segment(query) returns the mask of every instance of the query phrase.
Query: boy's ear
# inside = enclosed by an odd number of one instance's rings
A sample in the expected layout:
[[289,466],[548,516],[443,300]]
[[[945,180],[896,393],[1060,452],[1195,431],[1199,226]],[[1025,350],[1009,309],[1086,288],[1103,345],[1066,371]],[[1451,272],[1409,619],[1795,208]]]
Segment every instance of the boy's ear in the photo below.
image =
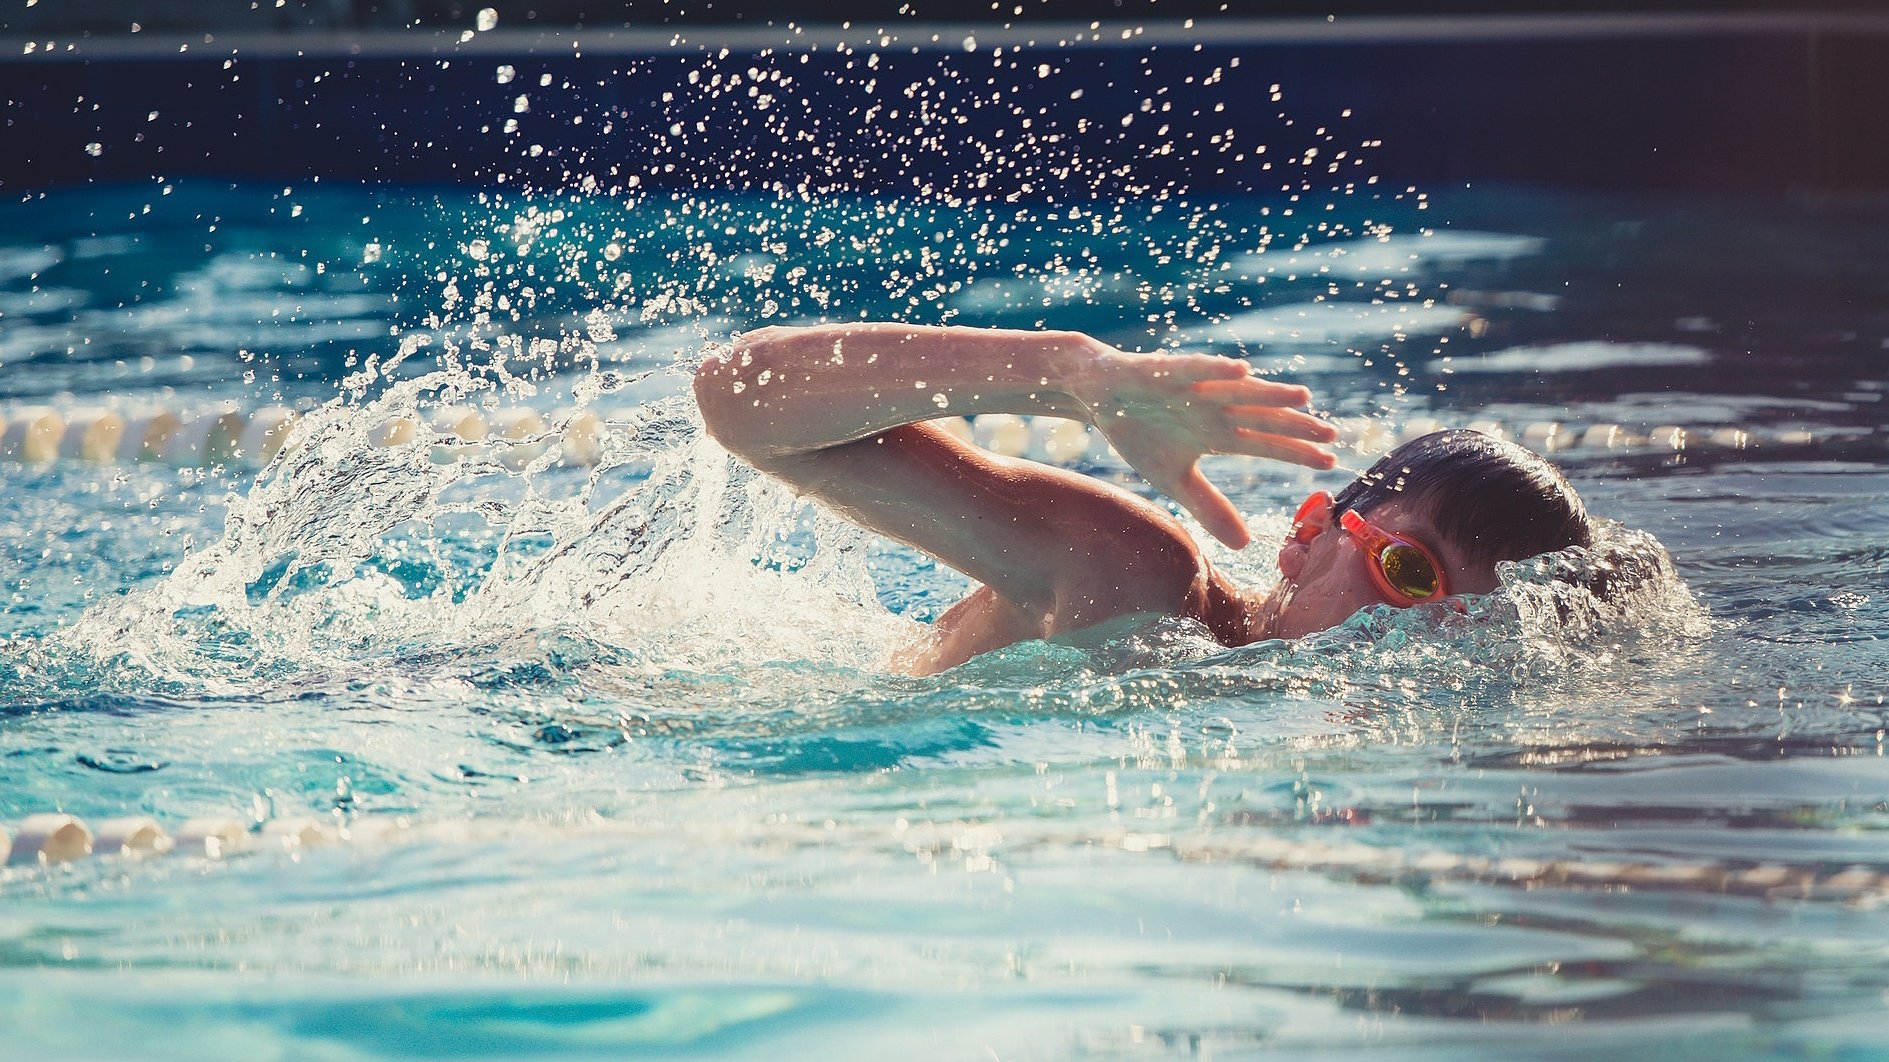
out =
[[1296,581],[1303,569],[1308,549],[1305,544],[1289,539],[1278,555],[1278,566],[1283,577],[1290,581]]
[[1321,534],[1332,526],[1332,498],[1328,493],[1319,492],[1307,498],[1298,511],[1294,524],[1279,555],[1278,564],[1283,576],[1290,580],[1296,580],[1302,571],[1312,542]]

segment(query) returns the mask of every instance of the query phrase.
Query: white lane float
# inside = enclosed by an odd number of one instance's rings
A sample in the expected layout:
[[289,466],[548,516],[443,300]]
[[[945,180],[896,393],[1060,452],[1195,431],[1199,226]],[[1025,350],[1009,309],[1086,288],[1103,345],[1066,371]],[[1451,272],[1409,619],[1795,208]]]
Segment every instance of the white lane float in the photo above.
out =
[[1417,417],[1405,422],[1397,434],[1399,444],[1412,441],[1443,429],[1445,425],[1439,420],[1433,417]]
[[1524,426],[1520,435],[1520,441],[1522,445],[1542,454],[1547,454],[1564,447],[1567,440],[1561,422],[1549,421],[1537,421]]
[[368,431],[368,442],[374,447],[386,449],[407,445],[414,440],[419,430],[418,424],[410,418],[397,415],[375,425]]
[[336,831],[321,821],[313,818],[284,818],[271,820],[263,825],[259,841],[265,846],[276,846],[292,850],[302,850],[329,845],[340,839]]
[[430,426],[436,435],[449,437],[447,442],[435,442],[430,454],[434,463],[449,464],[483,449],[477,445],[487,436],[487,424],[483,415],[474,408],[454,405],[435,409],[428,419]]
[[234,458],[251,466],[265,466],[271,462],[284,445],[299,416],[295,411],[283,406],[268,406],[255,411],[249,417],[236,442]]
[[593,410],[581,410],[573,413],[564,424],[560,461],[562,465],[576,467],[590,467],[602,462],[608,428],[607,423]]
[[172,851],[177,854],[219,859],[247,850],[252,844],[252,836],[243,823],[233,818],[200,817],[188,820],[180,826],[175,837]]
[[545,421],[536,411],[523,407],[509,407],[494,413],[489,420],[490,437],[501,442],[497,449],[500,461],[509,468],[518,469],[530,464],[547,451],[552,441],[545,437]]
[[1648,434],[1648,443],[1656,448],[1676,451],[1685,449],[1689,438],[1686,428],[1673,425],[1663,425],[1653,428]]
[[162,461],[167,453],[171,439],[182,426],[182,418],[172,410],[156,407],[149,407],[131,414],[127,419],[121,439],[118,456],[121,461]]
[[69,461],[74,460],[100,464],[116,462],[126,425],[125,418],[119,413],[101,407],[89,407],[73,411],[66,419],[65,429],[58,448],[58,459]]
[[11,865],[34,864],[44,865],[76,861],[89,856],[93,850],[93,835],[87,826],[75,816],[62,813],[42,813],[29,816],[21,822],[13,841],[9,861]]
[[351,844],[391,844],[406,840],[414,825],[405,816],[374,815],[358,817],[349,821],[339,832],[340,839]]
[[1011,414],[981,414],[972,421],[973,439],[982,447],[1001,456],[1014,457],[1024,457],[1029,450],[1031,442],[1030,425],[1023,417]]
[[51,462],[59,457],[61,440],[65,431],[65,420],[50,407],[34,406],[14,410],[5,420],[4,430],[0,430],[0,456],[24,464],[42,464]]
[[185,421],[169,439],[164,452],[164,461],[179,467],[208,467],[230,463],[235,459],[245,424],[245,417],[239,412],[228,408],[206,410]]
[[1594,424],[1586,428],[1580,435],[1576,444],[1576,448],[1588,450],[1610,450],[1627,446],[1630,438],[1623,428],[1615,424]]
[[146,815],[111,819],[100,823],[94,835],[92,851],[94,855],[130,858],[147,858],[167,854],[173,846],[173,841],[155,820]]
[[1032,434],[1040,441],[1032,450],[1032,456],[1039,455],[1049,463],[1061,465],[1073,465],[1096,459],[1101,456],[1096,450],[1107,450],[1099,433],[1083,422],[1057,418],[1039,418],[1037,427],[1041,430]]
[[975,433],[968,418],[960,416],[940,418],[930,422],[959,440],[969,443],[975,442]]
[[449,434],[465,441],[474,442],[484,439],[487,433],[486,419],[478,410],[471,407],[454,405],[438,408],[431,413],[428,420],[434,430],[443,434]]
[[[285,444],[301,414],[276,404],[247,413],[227,405],[191,414],[159,406],[123,411],[92,407],[64,412],[44,406],[0,408],[0,460],[28,464],[68,461],[95,463],[161,461],[180,467],[265,466]],[[591,467],[604,461],[611,424],[607,411],[580,408],[549,412],[513,406],[489,414],[458,404],[425,412],[387,417],[367,431],[368,444],[388,449],[431,440],[431,458],[439,464],[492,453],[509,468],[522,469],[553,450],[557,465]],[[1464,427],[1498,438],[1512,438],[1540,452],[1601,453],[1746,450],[1758,447],[1867,446],[1886,437],[1867,431],[1788,429],[1756,431],[1734,425],[1659,425],[1642,435],[1628,425],[1607,422],[1568,424],[1546,419],[1512,427],[1487,416],[1467,421]],[[1058,418],[983,413],[974,417],[942,417],[931,423],[994,453],[1068,466],[1118,461],[1102,434],[1085,423]],[[1373,460],[1400,444],[1452,425],[1422,414],[1400,423],[1380,416],[1336,417],[1340,451]]]
[[[1368,881],[1422,879],[1530,889],[1549,888],[1656,891],[1740,895],[1767,901],[1818,901],[1873,906],[1889,901],[1889,875],[1871,866],[1769,863],[1746,866],[1709,859],[1631,860],[1531,858],[1517,855],[1490,857],[1442,850],[1375,845],[1338,837],[1295,837],[1264,833],[1194,839],[1161,834],[1113,832],[1083,839],[1134,852],[1165,851],[1186,862],[1233,862],[1282,871],[1300,871]],[[483,833],[465,821],[415,823],[403,816],[363,816],[344,823],[310,816],[271,819],[254,832],[236,818],[205,817],[188,820],[171,837],[149,816],[119,817],[100,824],[95,836],[79,818],[61,812],[30,815],[19,824],[9,858],[7,832],[0,828],[0,859],[20,868],[77,862],[89,856],[143,859],[171,857],[221,859],[249,849],[294,857],[312,848],[343,844],[392,844],[415,840],[448,845],[480,845]]]
[[1339,433],[1338,448],[1347,449],[1359,455],[1373,457],[1388,452],[1398,444],[1397,433],[1384,420],[1374,417],[1341,417],[1332,419],[1332,423]]

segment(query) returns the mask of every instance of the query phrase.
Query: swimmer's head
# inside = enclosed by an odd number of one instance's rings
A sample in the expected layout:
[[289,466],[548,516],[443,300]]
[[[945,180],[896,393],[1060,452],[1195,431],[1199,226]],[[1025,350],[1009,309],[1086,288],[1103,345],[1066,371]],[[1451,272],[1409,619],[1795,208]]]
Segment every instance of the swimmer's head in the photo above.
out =
[[1424,513],[1439,533],[1468,560],[1492,563],[1525,558],[1591,542],[1592,529],[1584,504],[1560,470],[1536,453],[1510,442],[1464,428],[1434,432],[1397,447],[1336,495],[1333,508],[1338,514],[1352,508],[1367,516],[1385,502],[1397,500]]
[[[1486,593],[1498,586],[1495,565],[1592,542],[1593,531],[1583,503],[1560,471],[1531,450],[1476,432],[1458,429],[1432,433],[1398,447],[1334,497],[1309,498],[1279,556],[1282,580],[1271,598],[1273,636],[1294,637],[1335,626],[1360,609],[1386,603],[1404,606],[1459,593]],[[1391,543],[1398,546],[1387,559],[1383,552]]]

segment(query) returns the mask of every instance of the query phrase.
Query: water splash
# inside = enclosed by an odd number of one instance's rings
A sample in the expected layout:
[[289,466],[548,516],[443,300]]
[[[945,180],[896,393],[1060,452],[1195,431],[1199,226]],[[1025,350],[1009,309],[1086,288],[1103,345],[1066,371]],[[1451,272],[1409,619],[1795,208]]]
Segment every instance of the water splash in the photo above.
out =
[[282,683],[320,672],[337,682],[397,658],[502,642],[525,632],[571,631],[607,640],[648,667],[710,669],[785,657],[863,666],[886,651],[902,626],[872,600],[858,532],[805,511],[785,489],[730,462],[704,435],[681,398],[644,406],[613,426],[609,456],[583,479],[551,468],[559,423],[537,436],[489,441],[451,462],[436,460],[436,448],[468,448],[449,433],[423,432],[405,446],[373,447],[368,435],[396,416],[424,423],[432,401],[467,389],[466,375],[440,372],[396,383],[359,407],[339,399],[306,417],[275,464],[230,509],[222,539],[193,553],[159,584],[89,615],[58,639],[68,647],[109,657],[128,685],[153,680],[216,695],[254,689],[258,677]]
[[[824,674],[790,687],[818,698],[853,670],[874,675],[911,624],[880,604],[864,534],[798,504],[784,489],[732,463],[701,435],[679,382],[705,346],[753,323],[863,317],[1044,327],[1047,312],[1129,347],[1213,344],[1243,356],[1253,335],[1299,362],[1326,349],[1375,386],[1345,389],[1349,412],[1401,407],[1412,393],[1405,342],[1442,341],[1461,313],[1436,303],[1451,263],[1524,257],[1541,249],[1533,238],[1405,232],[1429,206],[1424,192],[1381,186],[1361,167],[1373,146],[1336,117],[1289,115],[1274,84],[1278,142],[1269,147],[1182,106],[1217,95],[1220,69],[1141,99],[1132,114],[1089,114],[1094,99],[1049,115],[1011,96],[984,59],[926,57],[914,67],[866,47],[839,78],[862,107],[849,137],[789,104],[802,94],[789,53],[694,57],[658,116],[587,112],[558,189],[481,191],[455,215],[436,197],[425,225],[364,231],[346,271],[387,281],[403,308],[386,343],[353,350],[333,369],[339,395],[310,412],[273,466],[229,506],[223,534],[155,584],[92,611],[40,649],[85,662],[104,688],[212,696],[393,681],[407,691],[528,674],[547,646],[582,645],[574,673],[608,686],[681,673],[722,678],[778,663]],[[1066,689],[1216,654],[1195,632],[1159,627],[1001,654],[964,675],[998,703],[1020,684]],[[554,467],[566,421],[471,445],[428,427],[442,407],[600,412],[611,420],[604,459],[585,475]],[[498,135],[534,157],[549,115],[577,104],[579,89],[506,66],[494,74],[510,113]],[[978,160],[945,180],[862,197],[866,177],[954,129]],[[1241,203],[1200,200],[1160,172],[1176,154],[1251,166],[1254,197]],[[1066,127],[1103,121],[1109,137],[1153,144],[1146,170],[1101,167]],[[582,137],[660,122],[636,164],[588,160]],[[1238,322],[1307,311],[1347,323],[1288,341],[1284,326],[1241,330]],[[724,194],[659,191],[658,168],[695,164]],[[1269,663],[1296,684],[1331,662],[1289,654]],[[702,151],[710,127],[768,134],[730,150]],[[396,422],[417,428],[404,446],[368,445]],[[987,61],[1015,71],[1019,57],[996,52]],[[1056,63],[1036,72],[1050,92]]]

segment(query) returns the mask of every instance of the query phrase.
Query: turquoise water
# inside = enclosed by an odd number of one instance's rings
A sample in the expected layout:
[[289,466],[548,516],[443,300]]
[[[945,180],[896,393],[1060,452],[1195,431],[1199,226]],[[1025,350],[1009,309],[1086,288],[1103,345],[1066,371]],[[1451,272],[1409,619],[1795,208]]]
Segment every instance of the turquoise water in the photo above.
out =
[[[353,839],[301,851],[0,870],[0,999],[17,1057],[864,1057],[1593,1057],[1883,1057],[1889,983],[1889,771],[1884,762],[1889,477],[1881,444],[1889,218],[1498,188],[1349,197],[1291,215],[1288,200],[949,209],[915,202],[739,196],[559,197],[184,183],[55,193],[0,207],[0,398],[9,403],[303,404],[306,443],[267,471],[0,464],[0,824],[54,807],[83,816],[321,818]],[[1329,411],[1398,427],[1422,418],[1743,428],[1764,441],[1749,449],[1579,451],[1563,461],[1593,510],[1658,539],[1676,570],[1615,611],[1557,595],[1542,566],[1523,566],[1465,615],[1380,612],[1308,641],[1222,650],[1180,623],[1114,628],[1074,644],[1024,644],[926,680],[885,673],[885,652],[965,589],[954,574],[804,510],[702,441],[685,398],[687,367],[740,326],[825,316],[1084,328],[1124,345],[1217,349],[1309,383]],[[520,468],[366,445],[376,424],[445,400],[604,412],[617,428],[599,469]],[[1220,471],[1269,542],[1317,476],[1230,464]],[[1259,546],[1223,562],[1261,581],[1270,559]]]

